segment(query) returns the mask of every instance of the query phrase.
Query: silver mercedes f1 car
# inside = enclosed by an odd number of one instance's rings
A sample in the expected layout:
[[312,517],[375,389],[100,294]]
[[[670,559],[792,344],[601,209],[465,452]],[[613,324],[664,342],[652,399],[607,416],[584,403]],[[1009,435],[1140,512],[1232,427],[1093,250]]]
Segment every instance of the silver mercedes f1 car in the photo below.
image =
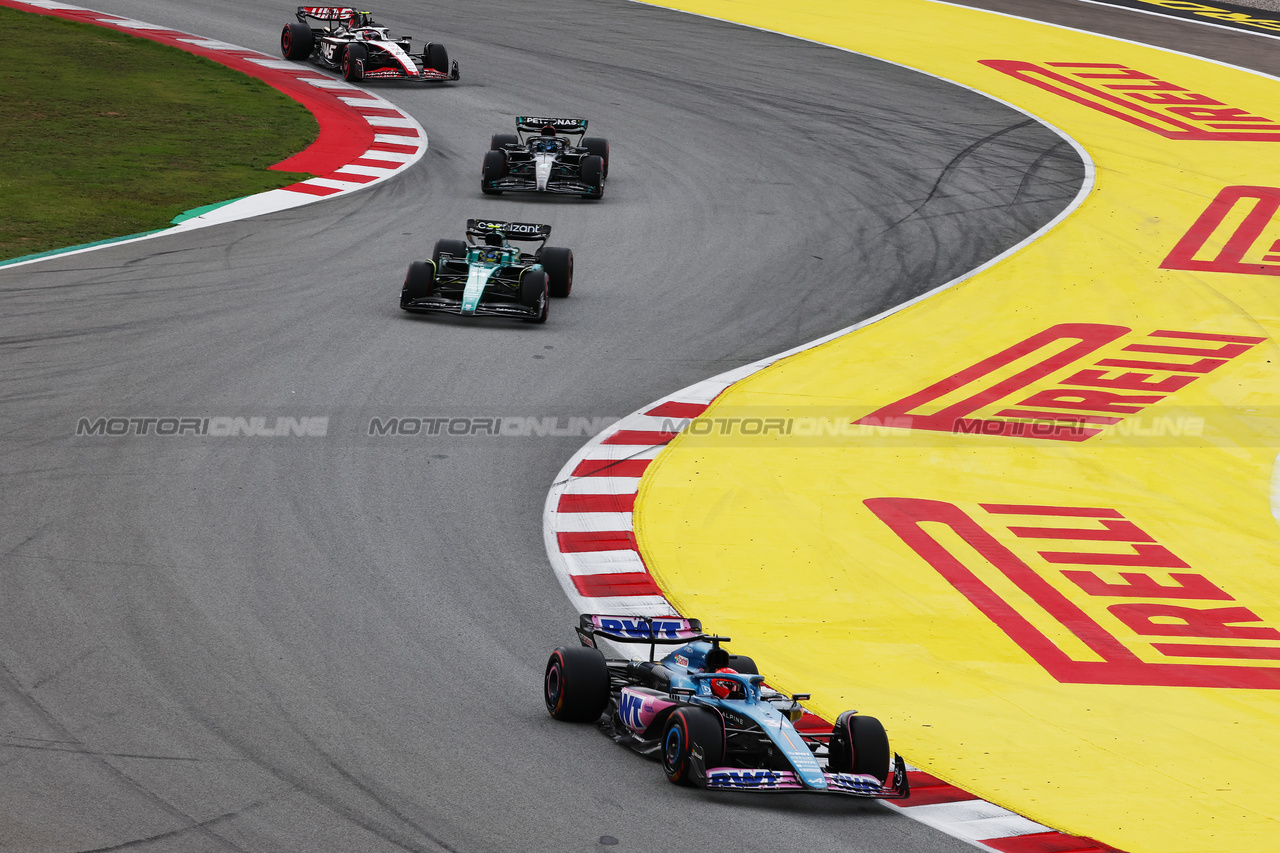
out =
[[580,195],[585,198],[602,198],[609,165],[609,143],[605,138],[585,137],[588,120],[572,118],[516,117],[517,134],[494,134],[483,161],[481,190],[486,194],[500,194],[506,191],[521,191]]

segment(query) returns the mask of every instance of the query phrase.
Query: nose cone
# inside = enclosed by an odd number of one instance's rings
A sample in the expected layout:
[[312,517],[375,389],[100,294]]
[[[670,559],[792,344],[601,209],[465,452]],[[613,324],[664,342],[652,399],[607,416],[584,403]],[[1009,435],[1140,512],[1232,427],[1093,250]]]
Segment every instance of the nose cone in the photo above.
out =
[[535,168],[536,185],[538,191],[545,191],[555,160],[555,155],[548,153],[541,153],[536,155]]

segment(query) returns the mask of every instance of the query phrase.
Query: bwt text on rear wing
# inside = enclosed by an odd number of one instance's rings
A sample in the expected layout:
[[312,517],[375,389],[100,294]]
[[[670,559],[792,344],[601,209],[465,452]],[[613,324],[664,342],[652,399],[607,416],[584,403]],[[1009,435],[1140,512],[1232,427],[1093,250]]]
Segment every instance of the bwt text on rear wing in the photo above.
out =
[[618,615],[582,614],[576,630],[583,644],[590,647],[596,647],[595,638],[600,637],[620,643],[648,643],[652,647],[657,644],[683,644],[707,637],[702,628],[700,620],[673,616],[653,617]]

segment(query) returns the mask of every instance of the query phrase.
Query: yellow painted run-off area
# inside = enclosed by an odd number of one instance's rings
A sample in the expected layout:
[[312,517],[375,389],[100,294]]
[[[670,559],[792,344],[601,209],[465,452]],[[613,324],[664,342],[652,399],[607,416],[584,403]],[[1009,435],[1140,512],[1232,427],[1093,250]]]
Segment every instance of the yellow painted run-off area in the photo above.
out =
[[812,691],[816,709],[831,717],[849,707],[880,718],[908,762],[1039,822],[1137,853],[1245,853],[1280,850],[1280,530],[1273,512],[1280,378],[1280,81],[1175,53],[924,0],[770,1],[683,0],[664,5],[808,38],[917,68],[1000,98],[1055,126],[1084,147],[1096,168],[1096,183],[1078,208],[1038,240],[960,284],[865,328],[777,363],[730,388],[656,459],[642,482],[635,518],[640,549],[669,600],[757,659],[779,688]]

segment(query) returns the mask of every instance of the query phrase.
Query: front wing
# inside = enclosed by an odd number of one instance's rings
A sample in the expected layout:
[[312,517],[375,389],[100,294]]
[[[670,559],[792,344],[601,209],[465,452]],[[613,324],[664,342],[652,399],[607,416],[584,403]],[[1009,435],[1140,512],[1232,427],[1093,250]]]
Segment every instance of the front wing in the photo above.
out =
[[[575,177],[554,177],[549,180],[546,188],[543,192],[557,194],[565,194],[582,195],[594,192],[597,188]],[[518,191],[539,192],[536,180],[532,175],[509,175],[487,183],[493,189],[504,191]]]
[[498,300],[487,300],[482,298],[471,313],[464,315],[461,299],[456,299],[445,296],[432,295],[406,302],[402,307],[406,310],[417,312],[447,313],[462,316],[496,316],[523,319],[537,319],[540,315],[540,309],[527,307],[521,303]]
[[910,789],[904,760],[896,753],[890,783],[883,786],[875,776],[864,774],[824,772],[825,790],[806,787],[795,772],[787,771],[717,767],[705,771],[706,787],[711,790],[746,790],[751,791],[829,793],[869,798],[888,799],[901,799],[909,797]]

